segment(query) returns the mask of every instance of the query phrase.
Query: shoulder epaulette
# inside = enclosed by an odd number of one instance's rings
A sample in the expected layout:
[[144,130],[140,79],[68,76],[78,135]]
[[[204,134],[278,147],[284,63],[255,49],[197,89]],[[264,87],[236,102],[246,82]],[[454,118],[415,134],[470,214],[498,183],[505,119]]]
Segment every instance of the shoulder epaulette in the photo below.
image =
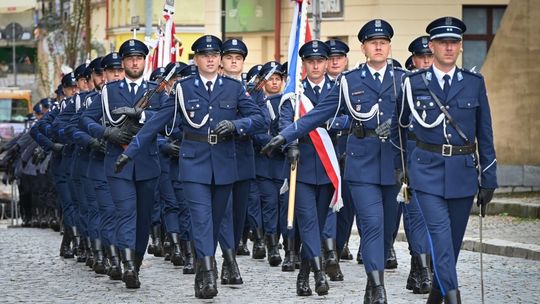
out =
[[428,71],[428,69],[417,69],[410,71],[406,71],[406,76],[409,77],[410,77],[422,74]]
[[185,82],[185,81],[193,79],[195,76],[196,75],[190,75],[186,77],[184,77],[177,82]]
[[229,80],[240,83],[241,84],[243,83],[239,80],[226,75],[222,75],[221,78],[224,79]]
[[479,78],[483,78],[482,74],[480,74],[480,73],[473,70],[468,70],[470,69],[461,68],[463,69],[458,69],[465,73],[469,75],[475,76]]
[[356,67],[350,70],[342,72],[342,75],[346,75],[355,71],[360,70],[363,66],[365,64],[361,63],[363,64],[360,64]]

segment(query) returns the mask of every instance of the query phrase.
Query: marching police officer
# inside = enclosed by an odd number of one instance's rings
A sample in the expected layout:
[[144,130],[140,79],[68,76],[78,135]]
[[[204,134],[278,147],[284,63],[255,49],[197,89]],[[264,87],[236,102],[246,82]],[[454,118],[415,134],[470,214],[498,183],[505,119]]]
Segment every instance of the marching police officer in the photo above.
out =
[[486,205],[491,201],[494,190],[497,186],[496,171],[496,162],[490,112],[483,76],[457,67],[456,62],[462,46],[462,35],[466,29],[465,23],[455,17],[443,17],[433,21],[427,26],[426,31],[430,37],[429,47],[433,53],[434,60],[431,68],[411,73],[404,81],[403,88],[405,102],[399,105],[397,121],[402,128],[412,125],[416,136],[416,148],[411,152],[409,174],[412,188],[420,206],[431,240],[435,278],[427,303],[448,303],[461,303],[456,268],[456,264],[475,194],[478,193],[477,203],[484,217]]
[[[160,171],[156,139],[155,135],[144,149],[123,172],[115,172],[114,164],[119,155],[124,151],[123,145],[128,144],[132,137],[133,130],[124,130],[120,126],[133,122],[133,127],[137,128],[152,116],[153,109],[164,103],[167,96],[163,91],[153,95],[147,108],[142,108],[137,103],[148,90],[152,89],[153,85],[143,80],[144,62],[148,49],[144,43],[135,39],[130,39],[121,45],[119,53],[126,76],[124,80],[108,83],[104,87],[101,94],[102,104],[93,102],[83,114],[80,125],[93,136],[107,139],[107,152],[104,158],[105,171],[113,200],[116,207],[117,220],[116,237],[117,244],[121,251],[124,268],[123,279],[127,288],[140,288],[140,283],[138,273],[147,247],[151,214],[157,182]],[[102,116],[106,123],[106,128],[101,123]]]
[[[386,291],[384,285],[384,265],[391,245],[396,215],[396,198],[399,188],[396,184],[394,162],[398,150],[387,140],[390,133],[390,120],[395,107],[397,88],[403,72],[391,69],[387,62],[393,30],[389,23],[379,18],[366,23],[360,30],[358,36],[362,46],[362,50],[368,60],[358,68],[343,74],[330,94],[312,110],[291,126],[283,130],[279,136],[274,137],[264,150],[270,150],[301,137],[334,115],[337,107],[342,106],[354,121],[347,147],[347,155],[344,179],[348,182],[360,225],[362,255],[368,279],[364,301],[366,303],[386,303]],[[344,105],[338,104],[340,98],[344,101]]]
[[199,70],[198,75],[185,78],[176,83],[176,89],[166,105],[144,126],[117,161],[116,166],[117,171],[140,155],[152,141],[156,135],[175,114],[175,103],[178,102],[178,110],[182,114],[176,119],[181,119],[183,134],[179,160],[185,198],[189,205],[192,222],[192,230],[197,256],[195,283],[195,296],[199,298],[214,298],[217,294],[215,254],[220,227],[224,212],[231,207],[228,203],[233,184],[237,178],[234,134],[244,135],[264,130],[265,122],[259,109],[248,96],[241,82],[228,77],[218,76],[222,43],[219,38],[208,34],[196,40],[191,47],[195,54],[194,60]]

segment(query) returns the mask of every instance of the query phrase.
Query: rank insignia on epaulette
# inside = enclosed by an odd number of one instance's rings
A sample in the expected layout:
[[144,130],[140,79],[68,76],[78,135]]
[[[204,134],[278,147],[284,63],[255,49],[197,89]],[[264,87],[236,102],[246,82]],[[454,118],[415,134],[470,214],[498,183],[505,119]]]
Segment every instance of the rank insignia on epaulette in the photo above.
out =
[[427,73],[426,71],[426,79],[429,81],[431,81],[432,77],[432,73],[428,71]]
[[364,70],[362,70],[361,75],[362,78],[365,78],[366,76],[366,71]]
[[463,76],[461,72],[462,71],[458,71],[457,73],[457,77],[458,81],[459,81],[463,80]]

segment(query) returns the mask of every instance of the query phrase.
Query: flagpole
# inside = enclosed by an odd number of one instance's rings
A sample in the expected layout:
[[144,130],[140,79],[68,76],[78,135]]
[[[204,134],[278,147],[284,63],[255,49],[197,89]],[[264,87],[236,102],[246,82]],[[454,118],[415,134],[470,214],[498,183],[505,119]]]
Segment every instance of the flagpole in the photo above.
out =
[[[293,229],[294,212],[295,206],[296,185],[298,164],[291,164],[291,168],[289,180],[289,189],[288,208],[287,227],[289,230]],[[298,120],[300,116],[300,107],[301,97],[303,93],[303,89],[301,75],[301,60],[296,60],[296,74],[295,81],[296,79],[294,99],[294,121]],[[300,21],[299,46],[304,45],[305,38],[307,15],[307,0],[305,0],[297,3],[300,5],[300,12],[301,16]],[[298,54],[292,54],[292,56],[300,56]]]

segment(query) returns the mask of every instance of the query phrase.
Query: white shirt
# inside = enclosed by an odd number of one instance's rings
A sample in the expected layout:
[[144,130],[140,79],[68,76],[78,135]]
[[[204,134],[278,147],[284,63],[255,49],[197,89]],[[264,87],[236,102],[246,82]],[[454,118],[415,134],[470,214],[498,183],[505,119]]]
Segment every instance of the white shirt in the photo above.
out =
[[208,89],[207,85],[206,84],[209,80],[212,83],[210,87],[211,87],[211,91],[213,91],[214,86],[218,76],[217,73],[213,79],[208,79],[203,76],[200,73],[199,75],[200,77],[206,90]]
[[323,77],[321,82],[317,84],[316,84],[313,82],[308,78],[307,79],[309,83],[313,89],[314,92],[315,90],[315,86],[319,86],[319,92],[315,92],[319,94],[322,92],[322,89],[324,86],[326,78],[324,77]]
[[435,64],[432,65],[434,73],[442,90],[444,90],[444,78],[442,78],[446,75],[448,75],[450,76],[449,83],[451,85],[456,66],[455,66],[447,73],[445,73],[436,67]]
[[379,77],[381,84],[383,81],[384,77],[387,66],[387,64],[383,65],[385,66],[379,70],[376,70],[372,68],[369,64],[366,64],[374,80],[376,80],[376,78],[374,74],[377,72],[381,75]]
[[138,89],[142,84],[143,79],[142,77],[134,81],[129,79],[126,76],[125,80],[128,85],[128,88],[131,94],[131,83],[135,83],[136,84],[134,88],[135,90],[135,94],[137,93]]

